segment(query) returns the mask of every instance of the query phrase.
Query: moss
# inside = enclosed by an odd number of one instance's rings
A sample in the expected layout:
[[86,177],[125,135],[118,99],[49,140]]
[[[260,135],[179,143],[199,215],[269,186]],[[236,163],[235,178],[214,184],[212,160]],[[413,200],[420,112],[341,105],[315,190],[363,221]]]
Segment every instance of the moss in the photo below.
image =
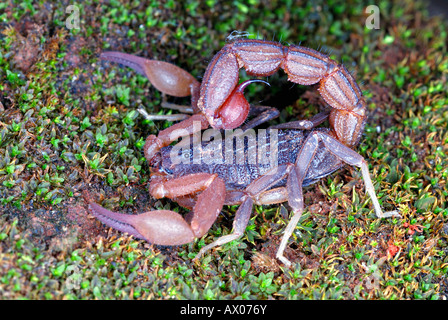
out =
[[[413,1],[380,1],[381,23],[379,30],[365,28],[367,1],[313,1],[297,6],[294,1],[201,1],[102,2],[88,0],[79,5],[80,29],[66,29],[68,1],[50,5],[43,1],[14,2],[8,7],[0,4],[0,187],[1,218],[0,225],[0,296],[5,299],[413,299],[447,299],[447,195],[448,106],[446,75],[448,70],[446,21],[428,16],[422,3]],[[153,208],[169,208],[184,212],[174,201],[151,199],[147,193],[148,167],[142,155],[142,147],[146,136],[172,124],[144,121],[135,110],[142,105],[151,113],[166,113],[160,106],[164,97],[141,76],[129,69],[99,61],[98,54],[106,48],[175,63],[200,79],[210,59],[225,43],[227,37],[233,30],[248,31],[252,37],[305,45],[331,54],[332,58],[343,62],[359,82],[367,100],[370,117],[358,151],[368,160],[372,177],[382,206],[387,209],[400,208],[403,218],[380,220],[375,218],[358,169],[346,168],[304,190],[307,210],[299,222],[286,254],[296,263],[291,270],[285,270],[274,258],[283,231],[290,219],[287,205],[256,207],[244,237],[212,251],[196,264],[191,261],[200,248],[230,231],[235,207],[225,207],[222,216],[205,237],[185,246],[166,248],[153,246],[107,229],[87,216],[81,195],[81,190],[90,189],[105,206],[129,213],[143,212]],[[269,78],[270,86],[249,86],[247,98],[281,108],[280,121],[309,117],[317,112],[321,101],[313,88],[289,85],[283,72]],[[188,99],[168,98],[177,104],[188,103]]]

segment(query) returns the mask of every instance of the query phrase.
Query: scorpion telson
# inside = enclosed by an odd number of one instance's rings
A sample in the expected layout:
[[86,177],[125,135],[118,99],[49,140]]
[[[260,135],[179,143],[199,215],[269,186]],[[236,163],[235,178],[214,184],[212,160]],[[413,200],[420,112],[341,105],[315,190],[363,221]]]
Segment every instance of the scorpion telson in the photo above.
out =
[[[372,200],[377,218],[399,216],[397,211],[383,212],[376,196],[366,162],[363,157],[353,150],[360,141],[366,119],[365,101],[357,84],[345,67],[320,52],[301,46],[284,46],[277,42],[237,38],[220,49],[206,69],[201,85],[187,72],[169,63],[146,59],[118,52],[105,52],[100,55],[102,59],[122,63],[145,75],[156,88],[166,94],[176,96],[192,96],[192,116],[147,138],[143,151],[151,168],[150,194],[156,198],[167,197],[192,210],[184,220],[178,213],[167,210],[156,210],[137,215],[127,215],[111,212],[94,203],[89,203],[90,212],[107,225],[155,244],[166,245],[178,245],[190,242],[206,233],[226,204],[240,204],[234,219],[232,232],[201,248],[195,260],[210,249],[238,238],[244,233],[254,204],[260,205],[287,202],[292,209],[293,215],[285,231],[277,252],[276,257],[288,267],[292,264],[284,255],[284,251],[304,209],[302,188],[333,172],[346,164],[361,168],[366,190]],[[170,144],[179,138],[196,134],[210,127],[217,129],[233,129],[241,127],[243,133],[277,116],[279,111],[270,107],[250,106],[243,94],[243,89],[254,80],[239,83],[239,68],[244,68],[249,75],[266,77],[281,69],[285,71],[290,81],[304,85],[318,84],[318,90],[331,109],[306,120],[295,121],[271,127],[270,131],[277,130],[277,144],[255,138],[260,147],[278,148],[278,161],[275,166],[265,166],[260,163],[203,163],[195,164],[173,161],[180,153],[172,152],[173,148]],[[210,156],[203,154],[211,142],[202,142],[201,156]],[[331,128],[316,128],[328,118]],[[195,152],[194,146],[187,145],[191,153]],[[250,121],[246,121],[247,116],[255,116]],[[243,155],[249,149],[242,148]],[[218,153],[227,151],[219,148]]]

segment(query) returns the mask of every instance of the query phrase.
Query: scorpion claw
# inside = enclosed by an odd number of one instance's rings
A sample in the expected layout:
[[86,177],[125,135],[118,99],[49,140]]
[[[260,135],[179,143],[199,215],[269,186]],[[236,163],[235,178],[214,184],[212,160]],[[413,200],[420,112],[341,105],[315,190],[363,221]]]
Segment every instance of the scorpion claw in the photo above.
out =
[[95,203],[89,203],[88,210],[92,214],[99,220],[105,224],[119,231],[127,233],[134,236],[139,239],[145,239],[144,236],[139,233],[130,223],[129,218],[131,216],[110,211],[106,209]]
[[129,67],[141,74],[146,76],[153,85],[160,91],[172,96],[183,97],[191,95],[194,91],[199,89],[199,82],[188,72],[170,63],[154,60],[147,59],[133,55],[117,52],[110,51],[101,53],[100,59],[119,63]]
[[95,203],[89,203],[89,210],[94,216],[107,225],[122,232],[125,232],[138,238],[143,239],[151,243],[159,245],[180,245],[194,241],[194,234],[187,222],[177,213],[172,211],[166,210],[149,211],[138,215],[130,215],[122,214],[110,211],[102,207]]

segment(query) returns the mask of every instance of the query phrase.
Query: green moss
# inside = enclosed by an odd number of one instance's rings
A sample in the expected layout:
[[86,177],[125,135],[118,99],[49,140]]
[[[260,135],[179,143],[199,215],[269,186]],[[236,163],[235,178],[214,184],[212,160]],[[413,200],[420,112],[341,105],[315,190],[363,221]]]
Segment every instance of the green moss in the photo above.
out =
[[[0,226],[0,296],[12,299],[270,299],[446,299],[446,285],[442,282],[448,271],[446,231],[448,174],[446,74],[448,69],[446,21],[428,17],[420,1],[380,1],[381,28],[370,30],[364,27],[366,1],[315,1],[298,5],[293,1],[190,1],[110,2],[85,1],[79,5],[82,22],[79,29],[66,30],[66,8],[57,5],[51,14],[45,10],[44,1],[13,1],[10,9],[0,4],[0,197],[2,215]],[[248,31],[251,38],[273,39],[331,51],[331,57],[344,63],[361,85],[367,101],[370,117],[358,151],[367,159],[375,187],[383,207],[387,209],[400,208],[403,219],[376,220],[358,170],[346,168],[304,190],[307,210],[301,218],[287,250],[296,265],[289,271],[279,266],[274,257],[289,214],[287,205],[256,207],[244,236],[209,253],[196,264],[192,262],[199,248],[230,232],[236,207],[224,207],[223,214],[207,235],[193,243],[175,248],[159,248],[114,232],[106,233],[100,225],[89,234],[70,219],[69,208],[77,207],[76,215],[83,216],[81,190],[88,189],[104,200],[103,205],[129,212],[143,212],[151,208],[167,208],[183,212],[176,204],[165,199],[157,201],[147,196],[148,167],[141,150],[147,136],[173,124],[149,122],[141,118],[136,110],[142,105],[151,113],[167,113],[159,107],[164,98],[144,77],[126,68],[98,61],[98,53],[104,49],[121,51],[175,63],[200,79],[210,59],[225,43],[226,38],[233,30]],[[318,102],[303,93],[313,88],[298,87],[297,101],[282,107],[281,121],[310,117],[318,111]],[[287,78],[280,72],[268,79],[272,87],[250,86],[246,95],[250,101],[269,101],[276,106]],[[172,99],[177,103],[189,103],[188,99]],[[414,231],[409,225],[423,227]]]

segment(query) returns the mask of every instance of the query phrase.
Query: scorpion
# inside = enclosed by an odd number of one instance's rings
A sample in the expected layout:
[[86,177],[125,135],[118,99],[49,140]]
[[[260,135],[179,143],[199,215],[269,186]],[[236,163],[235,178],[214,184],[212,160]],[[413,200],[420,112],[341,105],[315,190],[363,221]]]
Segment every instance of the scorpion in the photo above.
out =
[[[232,231],[200,249],[195,260],[210,249],[237,239],[243,235],[250,218],[254,205],[266,205],[287,202],[294,212],[285,230],[275,257],[287,267],[291,267],[291,261],[283,254],[304,210],[303,188],[332,173],[347,164],[360,168],[367,192],[371,198],[376,216],[380,218],[400,216],[397,211],[382,212],[370,176],[366,160],[354,150],[360,141],[366,121],[366,102],[358,85],[345,67],[321,52],[306,47],[295,45],[284,46],[280,42],[242,38],[230,40],[211,60],[200,83],[188,72],[170,63],[147,59],[119,52],[103,52],[99,58],[125,65],[146,76],[156,89],[168,95],[179,97],[191,96],[191,106],[193,115],[147,138],[143,150],[150,167],[151,177],[149,189],[151,196],[157,199],[166,197],[191,210],[185,217],[171,210],[155,210],[136,215],[130,215],[112,212],[91,201],[88,205],[89,211],[106,225],[154,244],[171,246],[189,243],[207,233],[219,215],[224,205],[239,205],[234,218]],[[191,160],[194,151],[206,158],[211,155],[208,148],[213,142],[207,141],[193,145],[188,139],[179,143],[183,148],[169,145],[180,138],[191,137],[210,127],[219,131],[236,129],[232,138],[243,135],[258,125],[278,116],[278,110],[274,108],[250,105],[244,95],[244,88],[254,82],[265,82],[256,78],[239,83],[239,71],[242,67],[249,76],[267,77],[282,69],[287,75],[289,81],[302,85],[318,84],[318,91],[331,108],[314,116],[308,120],[293,121],[270,127],[266,131],[267,139],[255,138],[260,146],[278,150],[278,163],[273,166],[256,163],[229,164],[211,161],[196,163],[180,163],[180,158]],[[214,154],[221,155],[226,152],[224,144],[215,144]],[[237,151],[245,154],[250,150],[246,138]],[[330,128],[316,126],[329,120]],[[234,143],[227,147],[234,150]]]

